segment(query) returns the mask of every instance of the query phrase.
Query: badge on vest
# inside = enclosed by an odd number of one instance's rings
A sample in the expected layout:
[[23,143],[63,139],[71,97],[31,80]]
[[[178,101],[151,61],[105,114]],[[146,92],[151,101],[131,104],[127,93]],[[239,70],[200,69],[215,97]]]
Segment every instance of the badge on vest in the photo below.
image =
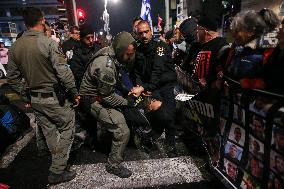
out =
[[158,47],[157,50],[157,55],[159,56],[163,56],[164,54],[164,47]]

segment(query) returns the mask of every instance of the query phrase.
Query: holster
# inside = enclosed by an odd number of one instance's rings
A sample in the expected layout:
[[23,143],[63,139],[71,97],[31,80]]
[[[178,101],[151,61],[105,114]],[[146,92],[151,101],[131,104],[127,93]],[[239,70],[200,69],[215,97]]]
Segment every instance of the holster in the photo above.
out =
[[55,94],[56,94],[57,98],[59,102],[59,105],[63,107],[65,103],[66,97],[67,99],[66,88],[64,86],[58,83],[53,85]]

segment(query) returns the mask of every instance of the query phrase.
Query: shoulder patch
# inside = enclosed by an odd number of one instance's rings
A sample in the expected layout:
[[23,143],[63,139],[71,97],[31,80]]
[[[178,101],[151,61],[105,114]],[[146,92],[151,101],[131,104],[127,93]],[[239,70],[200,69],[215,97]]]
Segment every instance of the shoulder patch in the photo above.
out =
[[160,56],[164,56],[165,54],[165,48],[161,46],[157,47],[157,55]]

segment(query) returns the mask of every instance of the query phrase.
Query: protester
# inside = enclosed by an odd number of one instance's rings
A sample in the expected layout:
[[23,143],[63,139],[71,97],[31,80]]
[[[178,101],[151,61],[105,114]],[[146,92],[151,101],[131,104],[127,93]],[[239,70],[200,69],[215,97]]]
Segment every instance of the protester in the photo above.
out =
[[[233,50],[230,55],[228,62],[228,70],[231,77],[237,80],[241,79],[241,86],[248,88],[260,88],[264,89],[264,83],[261,75],[263,68],[263,63],[267,61],[265,56],[266,49],[259,47],[258,41],[261,36],[275,29],[279,22],[279,21],[276,15],[272,10],[268,9],[263,9],[257,12],[253,10],[242,12],[235,16],[231,24],[231,28],[233,37],[235,41],[233,46]],[[252,85],[254,86],[246,86],[246,82],[252,80],[253,80]]]
[[179,28],[180,34],[180,39],[178,40],[182,40],[184,39],[186,43],[186,55],[183,62],[181,66],[181,68],[190,74],[192,74],[192,70],[194,69],[193,60],[195,60],[197,55],[201,49],[201,46],[200,42],[197,41],[197,22],[196,18],[192,17],[185,20],[180,24]]
[[[48,183],[54,184],[68,181],[74,179],[76,175],[75,171],[67,170],[67,163],[71,146],[73,141],[74,125],[75,115],[71,105],[78,106],[79,102],[79,96],[78,96],[73,75],[71,71],[66,65],[66,60],[64,56],[59,50],[58,44],[50,38],[44,36],[45,21],[44,16],[40,9],[32,7],[28,7],[23,12],[23,18],[28,30],[13,44],[9,53],[9,60],[7,72],[8,81],[13,89],[23,96],[26,96],[25,90],[26,86],[29,86],[31,102],[36,115],[37,124],[40,126],[46,139],[47,144],[52,157],[52,162],[49,170]],[[60,98],[57,91],[63,89],[62,86],[66,88],[70,97],[71,102],[65,99]],[[26,83],[23,83],[22,76],[25,78]],[[57,92],[55,96],[54,91]]]

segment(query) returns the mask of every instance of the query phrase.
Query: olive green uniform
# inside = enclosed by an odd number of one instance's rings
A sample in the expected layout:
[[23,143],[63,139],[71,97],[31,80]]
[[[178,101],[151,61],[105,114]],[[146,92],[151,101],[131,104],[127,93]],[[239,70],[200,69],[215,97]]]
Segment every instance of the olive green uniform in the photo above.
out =
[[123,153],[128,142],[130,134],[130,132],[125,119],[123,115],[119,110],[120,107],[128,105],[128,101],[119,95],[115,94],[115,89],[117,82],[118,77],[117,76],[116,64],[118,64],[119,57],[122,57],[124,51],[125,51],[129,44],[133,43],[134,41],[133,37],[129,33],[124,32],[117,38],[113,41],[112,46],[104,48],[97,52],[93,60],[90,64],[84,75],[80,89],[80,95],[83,96],[92,97],[97,100],[91,104],[91,114],[100,122],[113,134],[112,148],[108,160],[108,166],[113,167],[117,167],[123,160]]
[[[61,174],[66,168],[73,139],[74,131],[74,123],[75,115],[74,111],[71,107],[71,103],[66,100],[64,107],[60,106],[54,91],[54,84],[58,84],[58,79],[65,86],[69,94],[76,95],[77,93],[75,85],[74,77],[70,69],[67,65],[67,61],[58,47],[57,43],[53,40],[44,36],[43,32],[32,30],[27,30],[12,46],[9,53],[9,61],[7,73],[8,82],[10,83],[12,88],[22,95],[27,87],[30,88],[32,106],[35,112],[37,123],[41,129],[45,137],[47,145],[52,155],[52,162],[50,167],[50,171],[56,174]],[[24,78],[25,82],[21,79]]]

